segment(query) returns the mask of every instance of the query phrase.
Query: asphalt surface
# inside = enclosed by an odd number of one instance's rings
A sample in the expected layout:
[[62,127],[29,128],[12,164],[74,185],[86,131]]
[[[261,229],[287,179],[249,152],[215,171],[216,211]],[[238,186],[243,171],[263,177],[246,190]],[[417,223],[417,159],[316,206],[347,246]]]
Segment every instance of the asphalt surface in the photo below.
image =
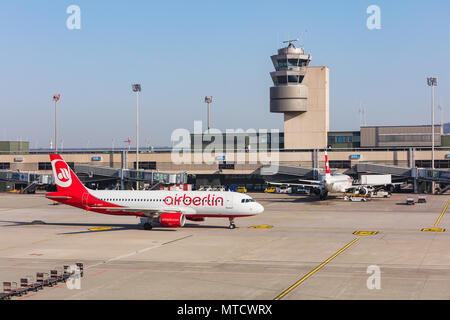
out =
[[[251,195],[265,207],[265,211],[258,216],[236,219],[237,229],[228,229],[228,220],[212,218],[200,223],[187,222],[184,228],[172,229],[157,226],[150,231],[142,230],[136,217],[119,217],[90,213],[63,205],[54,205],[42,195],[0,194],[0,281],[18,281],[25,276],[35,277],[37,272],[47,272],[80,262],[84,263],[84,275],[80,281],[80,289],[70,289],[65,283],[14,299],[199,299],[450,299],[450,209],[445,210],[450,200],[448,195],[436,196],[426,195],[427,203],[405,205],[406,198],[411,196],[417,200],[418,195],[396,194],[387,199],[376,199],[366,202],[350,202],[334,197],[325,201],[313,201],[309,196],[255,193]],[[420,231],[425,228],[442,228],[444,232]]]

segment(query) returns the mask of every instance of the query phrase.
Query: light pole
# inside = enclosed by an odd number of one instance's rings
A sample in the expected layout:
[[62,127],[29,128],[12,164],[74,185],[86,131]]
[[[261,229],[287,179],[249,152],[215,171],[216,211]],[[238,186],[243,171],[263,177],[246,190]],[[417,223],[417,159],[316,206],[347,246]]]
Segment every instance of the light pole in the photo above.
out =
[[208,109],[207,113],[208,117],[208,132],[209,134],[210,126],[210,105],[213,99],[213,97],[211,96],[205,96],[205,103],[209,104],[208,105]]
[[[138,172],[139,168],[139,93],[141,90],[141,84],[133,84],[132,87],[133,92],[136,92],[136,169]],[[136,184],[136,190],[139,190],[139,182],[137,179]]]
[[58,152],[58,146],[57,125],[57,102],[58,102],[60,98],[60,94],[56,94],[54,95],[53,96],[53,101],[55,101],[55,154],[59,153]]
[[[431,99],[432,113],[432,126],[431,124],[432,130],[432,161],[431,165],[433,170],[434,168],[434,151],[435,139],[434,120],[434,87],[437,86],[437,78],[435,77],[429,77],[428,79],[427,77],[427,82],[428,86],[431,86],[431,95],[432,101]],[[434,180],[432,183],[432,193],[434,193]]]

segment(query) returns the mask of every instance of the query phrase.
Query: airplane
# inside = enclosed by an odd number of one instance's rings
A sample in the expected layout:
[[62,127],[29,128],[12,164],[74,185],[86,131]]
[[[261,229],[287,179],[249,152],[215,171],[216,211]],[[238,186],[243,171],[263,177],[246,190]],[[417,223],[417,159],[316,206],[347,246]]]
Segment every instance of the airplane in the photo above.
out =
[[[292,186],[297,186],[310,187],[313,193],[319,196],[319,200],[324,200],[328,197],[328,193],[345,193],[358,190],[359,194],[365,195],[374,190],[377,185],[359,184],[354,184],[353,178],[344,174],[336,172],[332,174],[330,170],[327,152],[325,150],[325,175],[319,175],[319,180],[306,180],[298,179],[299,182],[305,182],[303,183],[283,183],[266,181],[267,183],[275,185]],[[404,184],[402,183],[391,183],[390,185]]]
[[50,157],[53,174],[57,188],[57,192],[46,193],[46,198],[71,206],[86,210],[109,215],[135,216],[140,218],[140,224],[147,230],[152,230],[152,222],[157,222],[166,227],[183,227],[186,221],[205,221],[206,217],[223,218],[229,218],[229,229],[235,229],[234,218],[256,215],[264,211],[264,207],[249,196],[241,193],[226,191],[190,191],[140,190],[136,191],[122,190],[93,190],[86,188],[59,154],[51,154]]

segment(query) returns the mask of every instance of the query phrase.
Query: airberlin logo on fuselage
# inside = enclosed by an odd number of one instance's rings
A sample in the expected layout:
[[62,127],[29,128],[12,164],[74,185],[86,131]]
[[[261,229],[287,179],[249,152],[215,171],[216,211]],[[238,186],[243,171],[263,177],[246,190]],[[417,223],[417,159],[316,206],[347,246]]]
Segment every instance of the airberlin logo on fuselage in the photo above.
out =
[[178,195],[165,197],[163,201],[167,205],[179,205],[183,204],[187,206],[191,205],[198,206],[206,206],[204,205],[213,206],[223,206],[223,201],[224,201],[222,197],[215,197],[215,195],[208,194],[208,196],[202,197],[197,196],[195,197],[186,196],[186,194],[182,195],[184,196]]
[[71,175],[70,170],[66,163],[62,160],[57,159],[52,161],[53,174],[54,174],[56,184],[61,187],[69,187],[72,183],[72,179]]

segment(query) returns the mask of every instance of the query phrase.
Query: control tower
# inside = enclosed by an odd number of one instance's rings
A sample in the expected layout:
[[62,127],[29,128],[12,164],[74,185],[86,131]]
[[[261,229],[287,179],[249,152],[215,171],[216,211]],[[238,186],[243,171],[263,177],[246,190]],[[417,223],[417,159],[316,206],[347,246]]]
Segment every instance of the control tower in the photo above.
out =
[[276,71],[270,73],[274,84],[270,89],[270,111],[276,113],[284,113],[284,145],[285,149],[306,149],[327,148],[327,136],[329,129],[329,71],[328,67],[310,67],[311,55],[304,53],[304,49],[295,47],[293,43],[299,39],[285,41],[283,43],[288,43],[287,47],[282,48],[278,50],[278,54],[270,56]]

